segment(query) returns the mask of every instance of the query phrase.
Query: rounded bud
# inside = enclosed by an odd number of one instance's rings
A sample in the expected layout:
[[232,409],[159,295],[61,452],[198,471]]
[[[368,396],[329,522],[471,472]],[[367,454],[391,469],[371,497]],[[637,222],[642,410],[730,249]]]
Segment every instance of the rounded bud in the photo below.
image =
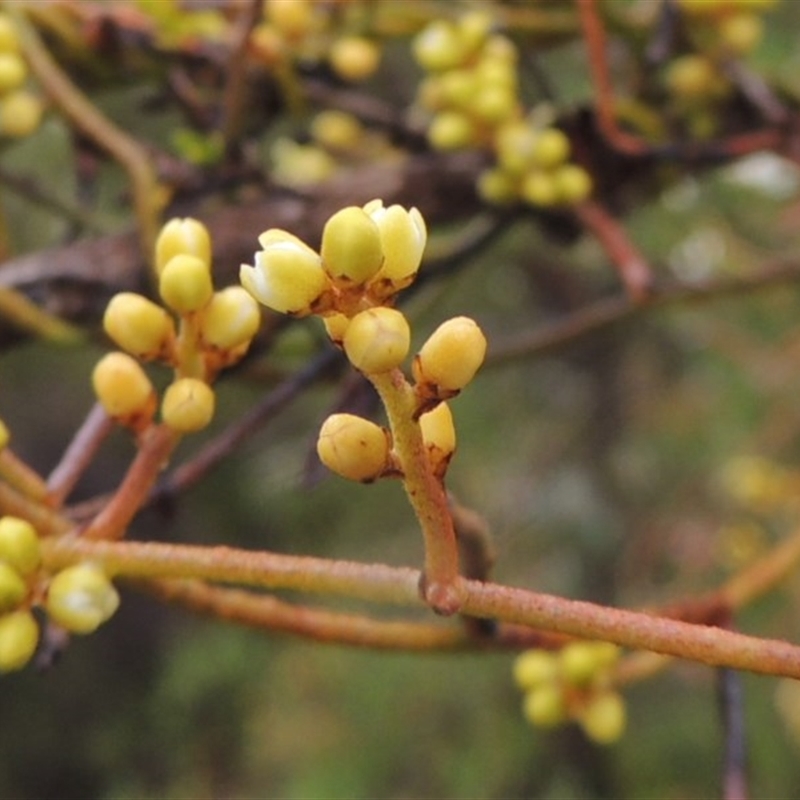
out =
[[523,690],[531,690],[550,682],[555,681],[558,675],[558,659],[553,653],[539,649],[532,649],[524,652],[516,658],[513,667],[513,675],[516,685]]
[[44,105],[41,99],[33,93],[24,89],[20,89],[9,93],[0,99],[0,135],[15,138],[23,138],[30,135],[39,127],[44,111]]
[[385,307],[376,307],[358,313],[351,319],[344,335],[343,344],[346,355],[352,364],[362,372],[371,373],[385,372],[399,366],[407,355],[410,345],[410,328],[404,315],[398,310]]
[[258,331],[261,323],[261,315],[255,299],[241,286],[230,286],[214,294],[204,312],[201,325],[201,334],[205,343],[222,350],[230,350],[249,343]]
[[764,22],[757,14],[750,11],[742,11],[727,16],[720,22],[719,31],[719,38],[725,50],[736,56],[747,55],[759,44],[763,37],[764,31]]
[[610,744],[618,740],[624,731],[626,724],[626,711],[623,698],[616,692],[608,691],[597,694],[591,698],[580,714],[578,720],[583,730],[590,739],[599,744]]
[[0,612],[7,611],[15,608],[20,604],[27,594],[27,586],[24,580],[17,570],[4,561],[0,561]]
[[527,693],[523,701],[523,713],[525,717],[531,724],[539,727],[548,728],[554,727],[566,721],[568,717],[567,703],[562,689],[556,682],[548,682]]
[[323,320],[326,331],[332,342],[338,346],[342,346],[345,333],[350,323],[350,319],[344,313],[335,312],[335,313],[325,316]]
[[210,272],[211,260],[211,240],[207,229],[201,222],[192,218],[173,218],[162,227],[155,245],[155,262],[156,272],[160,273],[169,261],[176,255],[191,255],[200,259]]
[[378,67],[382,53],[374,41],[358,36],[348,36],[339,39],[333,43],[328,56],[333,71],[342,78],[348,81],[362,81],[374,74]]
[[589,641],[578,641],[567,644],[560,652],[558,658],[561,671],[564,678],[568,683],[579,686],[585,685],[591,682],[597,674],[600,667],[597,657],[596,643]]
[[112,352],[103,357],[95,366],[92,376],[93,387],[99,401],[109,416],[122,420],[135,416],[150,416],[154,410],[155,394],[152,384],[140,364],[127,354],[120,352]]
[[452,69],[461,65],[468,53],[467,49],[457,28],[451,23],[445,20],[436,20],[424,28],[414,39],[412,45],[413,54],[422,68],[428,71],[437,72]]
[[117,345],[127,352],[140,358],[154,358],[164,353],[174,334],[174,322],[165,309],[141,295],[131,292],[122,292],[115,295],[108,304],[103,319],[104,330]]
[[213,284],[208,264],[197,256],[186,254],[179,254],[170,259],[164,266],[159,275],[159,294],[166,304],[179,314],[189,314],[200,310],[206,306],[213,294]]
[[178,378],[165,391],[161,408],[163,422],[172,429],[181,433],[195,432],[204,428],[208,425],[213,417],[215,406],[215,395],[213,389],[203,381],[193,378]]
[[0,94],[6,94],[18,88],[25,82],[27,75],[27,68],[24,61],[17,53],[9,52],[0,53]]
[[428,140],[433,148],[442,151],[456,150],[469,147],[475,144],[477,140],[477,133],[474,123],[466,114],[458,111],[443,111],[434,116],[427,133]]
[[10,516],[0,517],[0,562],[4,562],[23,576],[31,574],[39,565],[41,561],[39,538],[35,529],[31,523],[21,518]]
[[72,633],[81,634],[91,633],[112,616],[119,604],[119,597],[113,585],[100,567],[90,563],[81,563],[63,569],[53,577],[48,588],[45,604],[46,611],[54,621]]
[[381,200],[374,200],[364,206],[364,210],[374,222],[379,232],[383,259],[383,263],[372,283],[382,282],[388,284],[393,291],[397,291],[409,285],[414,279],[419,269],[427,240],[427,231],[424,219],[417,208],[406,209],[396,203],[385,209]]
[[424,444],[428,453],[429,460],[436,474],[443,474],[456,447],[456,434],[452,414],[446,402],[441,402],[432,410],[422,414],[419,419]]
[[569,157],[571,148],[569,140],[563,132],[556,128],[545,128],[535,135],[532,143],[531,156],[532,164],[543,169],[551,169],[563,163]]
[[310,131],[314,140],[325,147],[337,151],[350,151],[357,147],[362,140],[364,129],[357,117],[346,112],[332,109],[328,109],[317,114],[311,122]]
[[558,201],[562,203],[572,205],[586,200],[592,192],[592,179],[588,172],[581,166],[576,164],[565,164],[555,169],[552,176]]
[[356,481],[368,482],[376,479],[385,471],[389,463],[390,444],[388,432],[376,424],[359,416],[339,412],[328,417],[321,427],[317,443],[317,452],[323,464],[341,476]]
[[513,204],[519,197],[519,190],[518,183],[510,173],[501,168],[489,168],[480,173],[477,183],[477,190],[480,197],[488,203],[503,205]]
[[520,188],[520,193],[524,201],[532,205],[545,208],[555,205],[559,202],[559,194],[556,182],[552,173],[538,170],[533,170],[524,175]]
[[484,359],[487,345],[485,337],[476,322],[470,318],[461,316],[446,321],[439,326],[423,345],[414,361],[414,376],[418,383],[432,385],[446,391],[452,392],[459,391],[471,381]]
[[258,238],[264,249],[256,253],[254,266],[242,265],[240,271],[240,280],[245,289],[259,302],[277,312],[302,316],[312,313],[323,292],[329,288],[329,277],[323,269],[320,256],[296,237],[284,231],[272,229]]
[[20,47],[19,36],[16,26],[11,18],[6,13],[0,13],[0,52],[5,53],[11,53],[18,52]]
[[283,35],[293,39],[301,38],[313,30],[315,26],[313,3],[309,0],[266,0],[264,8],[264,14],[267,20]]
[[362,285],[379,270],[383,261],[383,253],[379,229],[372,219],[362,208],[351,206],[337,212],[329,218],[323,230],[320,254],[325,271],[338,283]]
[[19,610],[0,617],[0,672],[9,672],[21,669],[29,662],[36,650],[39,638],[39,627],[33,614],[27,610]]
[[4,421],[0,419],[0,451],[5,448],[8,444],[10,440],[10,432],[7,426]]

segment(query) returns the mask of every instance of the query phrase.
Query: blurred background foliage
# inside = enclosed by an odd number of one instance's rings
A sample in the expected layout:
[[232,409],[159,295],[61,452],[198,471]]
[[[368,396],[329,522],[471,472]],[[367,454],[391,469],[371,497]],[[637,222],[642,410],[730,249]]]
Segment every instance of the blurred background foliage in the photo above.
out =
[[[718,797],[723,744],[712,670],[681,663],[627,691],[629,730],[617,745],[599,749],[571,727],[547,733],[528,727],[510,677],[511,655],[423,655],[375,653],[244,630],[164,606],[125,587],[116,619],[93,636],[74,641],[53,667],[5,676],[0,683],[0,798],[26,798],[681,798]],[[799,294],[789,282],[736,295],[648,310],[546,350],[491,362],[453,406],[460,442],[447,482],[458,498],[487,518],[497,541],[497,581],[620,606],[641,607],[709,589],[797,524],[797,508],[762,516],[735,506],[719,479],[731,459],[759,454],[791,468],[800,459]],[[168,507],[145,510],[130,531],[133,538],[209,543],[404,565],[421,563],[421,538],[397,483],[356,486],[306,468],[318,426],[340,394],[333,379],[301,397],[206,479]],[[665,278],[688,282],[751,275],[772,259],[797,257],[800,174],[791,162],[763,152],[734,164],[694,171],[665,165],[657,186],[636,187],[624,219],[627,232]],[[591,299],[615,296],[621,291],[601,249],[590,237],[563,238],[553,233],[549,216],[521,215],[489,245],[413,295],[406,306],[418,343],[443,319],[457,313],[476,317],[496,352],[522,332],[543,328]],[[16,451],[46,475],[92,402],[88,374],[105,345],[99,335],[87,344],[61,348],[35,341],[19,342],[0,353],[0,414],[12,431]],[[753,797],[790,797],[800,783],[799,739],[775,679],[743,677]],[[281,376],[301,366],[324,343],[314,322],[298,321],[284,327],[271,354],[221,382],[217,431],[248,409]],[[35,136],[4,146],[0,165],[67,203],[76,202],[76,144],[64,122],[50,114]],[[168,148],[177,117],[156,105],[160,76],[132,70],[125,80],[100,74],[82,76],[93,101],[125,129]],[[13,254],[23,254],[62,244],[76,234],[76,227],[26,194],[3,188],[2,203]],[[759,71],[798,97],[800,5],[787,0],[769,17],[767,37],[753,58]],[[536,68],[551,79],[557,99],[576,106],[592,97],[580,41],[572,37],[536,52]],[[117,167],[101,160],[85,206],[96,232],[128,229],[132,221],[125,180]],[[800,627],[800,583],[794,578],[740,616],[742,630],[794,640]],[[412,96],[418,76],[403,38],[390,46],[369,91],[400,106]],[[78,488],[77,500],[111,489],[133,453],[130,439],[116,435]],[[307,119],[279,115],[258,140],[263,148],[282,131],[302,131]],[[197,449],[201,436],[184,443],[179,459]]]

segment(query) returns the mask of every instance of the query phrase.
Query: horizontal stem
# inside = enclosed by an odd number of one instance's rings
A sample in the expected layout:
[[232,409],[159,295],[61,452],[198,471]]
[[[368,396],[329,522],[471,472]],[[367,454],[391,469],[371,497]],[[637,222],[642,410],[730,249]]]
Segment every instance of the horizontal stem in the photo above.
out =
[[[104,566],[111,574],[153,578],[188,577],[245,584],[261,587],[343,595],[371,601],[410,606],[421,606],[418,590],[419,572],[411,569],[232,549],[150,543],[89,541],[73,537],[43,542],[46,565],[53,570],[81,560],[91,560]],[[800,648],[783,641],[749,636],[706,625],[693,624],[645,613],[612,608],[494,584],[463,580],[464,596],[462,614],[520,624],[578,637],[610,641],[631,649],[641,649],[715,665],[800,679]]]

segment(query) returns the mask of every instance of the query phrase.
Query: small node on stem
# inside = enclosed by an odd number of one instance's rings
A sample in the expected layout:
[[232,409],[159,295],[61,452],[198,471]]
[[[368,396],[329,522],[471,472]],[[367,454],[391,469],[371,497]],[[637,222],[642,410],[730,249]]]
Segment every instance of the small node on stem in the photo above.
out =
[[452,580],[446,581],[429,580],[424,572],[420,577],[419,588],[421,597],[434,612],[441,616],[451,616],[459,612],[463,604],[465,591],[461,578],[457,574]]

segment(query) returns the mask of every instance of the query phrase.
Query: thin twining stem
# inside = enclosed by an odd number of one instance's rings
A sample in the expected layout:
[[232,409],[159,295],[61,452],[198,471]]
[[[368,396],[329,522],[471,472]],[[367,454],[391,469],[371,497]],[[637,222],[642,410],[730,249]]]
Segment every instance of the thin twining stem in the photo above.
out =
[[[66,537],[42,542],[47,568],[58,569],[81,560],[93,560],[113,575],[146,578],[192,578],[355,597],[370,601],[417,607],[423,604],[418,592],[419,571],[408,568],[238,550],[233,548],[147,543],[90,541],[80,538]],[[714,627],[683,622],[646,613],[617,609],[495,584],[464,579],[461,583],[462,596],[461,614],[524,625],[583,638],[605,640],[635,650],[648,650],[712,665],[800,679],[800,648],[783,641],[754,637]]]

